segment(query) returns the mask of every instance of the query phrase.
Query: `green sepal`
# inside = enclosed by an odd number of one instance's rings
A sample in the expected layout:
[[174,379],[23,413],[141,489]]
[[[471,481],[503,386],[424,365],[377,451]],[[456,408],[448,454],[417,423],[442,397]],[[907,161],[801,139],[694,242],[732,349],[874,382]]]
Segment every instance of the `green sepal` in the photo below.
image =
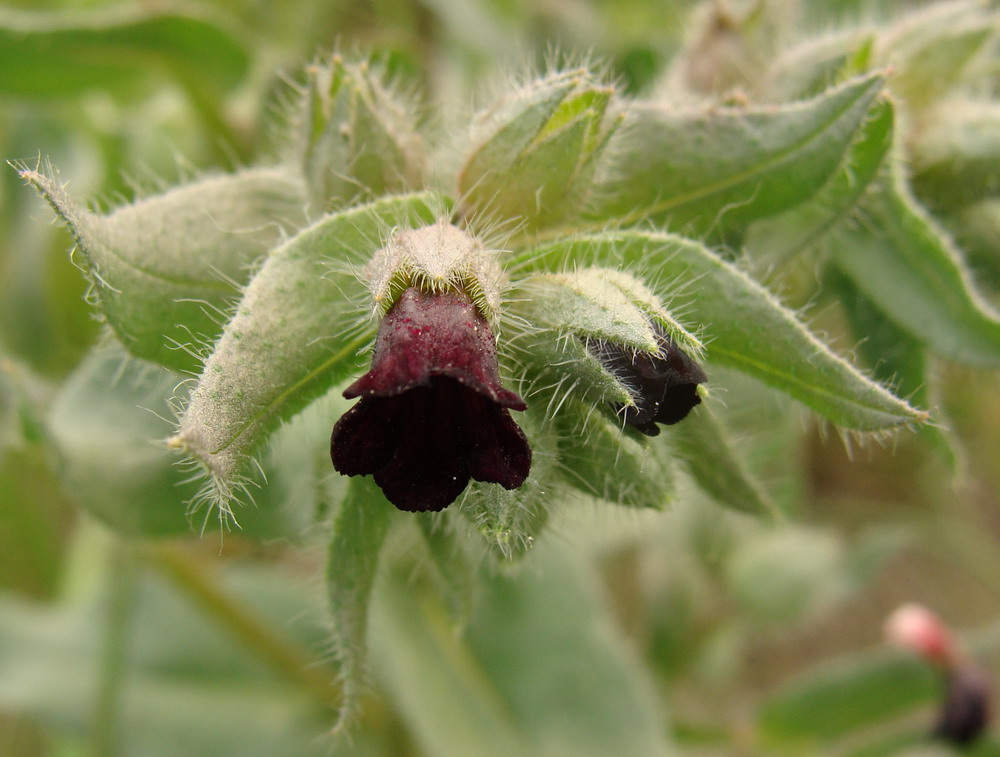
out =
[[358,198],[365,199],[419,188],[425,168],[426,152],[423,139],[416,127],[417,119],[413,105],[396,89],[381,66],[373,62],[351,62],[335,54],[327,64],[316,64],[308,68],[301,113],[299,117],[300,161],[309,189],[310,198],[321,208],[341,207]]
[[509,348],[525,370],[533,390],[548,399],[550,412],[565,392],[619,405],[635,405],[630,390],[586,348],[589,340],[601,340],[636,352],[657,353],[660,348],[652,325],[657,322],[683,351],[694,357],[700,356],[703,345],[664,309],[658,298],[638,279],[621,271],[604,268],[586,268],[572,273],[541,273],[523,280],[511,293],[509,311],[531,327],[510,337]]
[[531,548],[547,523],[553,502],[552,491],[548,483],[554,476],[558,453],[558,435],[537,405],[530,405],[526,412],[517,414],[516,421],[527,437],[532,453],[531,471],[529,477],[519,488],[507,490],[496,484],[472,481],[458,504],[460,512],[469,519],[485,540],[491,554],[498,559],[509,561],[520,559]]
[[612,88],[598,84],[587,70],[575,70],[550,75],[529,84],[513,94],[496,115],[489,111],[478,118],[485,123],[473,139],[476,146],[459,172],[458,187],[467,214],[479,213],[491,218],[518,218],[529,230],[552,224],[579,213],[590,191],[596,162],[616,124],[606,125],[606,114],[614,92]]
[[626,427],[608,411],[590,406],[576,400],[568,400],[554,420],[559,432],[559,460],[561,477],[574,488],[591,497],[624,506],[662,510],[673,500],[675,487],[673,470],[666,453],[664,439],[651,440]]

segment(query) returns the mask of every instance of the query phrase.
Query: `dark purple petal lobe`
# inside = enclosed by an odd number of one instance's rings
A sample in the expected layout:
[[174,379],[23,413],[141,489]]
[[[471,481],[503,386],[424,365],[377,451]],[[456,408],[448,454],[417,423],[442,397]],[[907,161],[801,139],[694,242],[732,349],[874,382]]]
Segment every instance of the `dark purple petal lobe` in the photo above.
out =
[[660,350],[657,354],[633,353],[616,344],[600,341],[591,342],[590,348],[594,355],[628,385],[633,395],[635,406],[620,408],[625,422],[648,436],[657,436],[660,431],[656,423],[671,425],[684,419],[701,400],[696,386],[708,380],[702,368],[679,348],[659,324],[653,323]]
[[398,398],[363,399],[343,415],[335,424],[331,437],[331,458],[335,469],[343,475],[362,475],[374,473],[387,464],[395,452],[398,415],[401,403]]
[[398,508],[409,511],[439,511],[453,502],[469,483],[469,474],[462,436],[460,403],[453,393],[454,382],[440,380],[427,387],[415,388],[405,395],[406,401],[401,417],[395,455],[389,463],[374,474],[374,478],[387,498]]
[[475,480],[499,484],[508,490],[517,488],[524,482],[530,472],[531,450],[524,433],[514,421],[507,409],[495,406],[480,396],[468,391],[465,398],[469,467],[471,475]]

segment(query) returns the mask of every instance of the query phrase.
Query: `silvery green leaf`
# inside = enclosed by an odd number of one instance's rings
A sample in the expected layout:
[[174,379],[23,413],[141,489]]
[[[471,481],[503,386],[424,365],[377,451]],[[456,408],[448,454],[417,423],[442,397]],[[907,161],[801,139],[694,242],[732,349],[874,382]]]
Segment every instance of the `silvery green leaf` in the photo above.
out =
[[360,367],[360,351],[371,342],[375,327],[367,312],[366,291],[357,271],[383,243],[392,227],[431,224],[444,210],[443,200],[435,194],[415,194],[387,198],[321,218],[276,249],[248,284],[233,319],[228,324],[207,361],[170,445],[202,465],[215,488],[215,498],[226,501],[245,470],[247,458],[279,423],[292,417],[312,400]]
[[848,81],[808,101],[779,106],[714,108],[683,112],[657,103],[637,103],[627,110],[624,124],[612,140],[593,201],[591,216],[596,220],[635,222],[649,219],[680,231],[702,233],[742,228],[751,221],[789,209],[814,195],[839,167],[871,105],[883,88],[884,76],[871,74]]
[[340,682],[343,695],[336,727],[347,724],[356,713],[363,680],[367,645],[368,611],[380,553],[395,512],[370,477],[352,477],[334,521],[326,568],[327,599],[331,615],[334,650],[340,670]]
[[922,200],[936,210],[950,210],[1000,195],[1000,102],[952,99],[942,103],[926,116],[922,128],[914,130],[908,144],[912,165],[912,188]]
[[708,361],[731,366],[791,395],[839,425],[863,431],[876,431],[926,420],[926,414],[913,408],[864,375],[820,342],[793,313],[750,277],[697,242],[669,234],[623,230],[577,237],[534,248],[523,255],[525,264],[556,267],[570,260],[581,264],[655,271],[661,281],[670,282],[677,294],[659,293],[672,311],[684,313],[686,322],[699,326]]
[[700,488],[712,497],[721,506],[741,512],[772,518],[781,517],[775,504],[754,478],[738,455],[725,429],[712,411],[711,403],[703,403],[682,422],[670,428],[668,437],[673,443],[677,454],[684,462],[686,468]]
[[833,239],[831,260],[882,312],[939,355],[972,365],[1000,366],[1000,314],[979,296],[956,247],[934,220],[911,196],[896,166],[863,199],[864,214],[858,222],[839,226]]
[[82,265],[91,282],[95,305],[119,339],[133,355],[177,370],[194,371],[200,364],[200,352],[215,341],[255,262],[280,240],[284,232],[304,224],[304,191],[300,180],[284,168],[252,168],[234,174],[208,177],[118,209],[106,215],[91,213],[77,206],[58,182],[37,170],[22,168],[19,175],[44,196],[73,234]]
[[891,101],[884,99],[876,102],[870,110],[842,164],[817,194],[804,203],[782,213],[753,223],[749,229],[742,246],[761,268],[781,263],[805,248],[852,210],[869,183],[874,179],[892,143],[894,112]]

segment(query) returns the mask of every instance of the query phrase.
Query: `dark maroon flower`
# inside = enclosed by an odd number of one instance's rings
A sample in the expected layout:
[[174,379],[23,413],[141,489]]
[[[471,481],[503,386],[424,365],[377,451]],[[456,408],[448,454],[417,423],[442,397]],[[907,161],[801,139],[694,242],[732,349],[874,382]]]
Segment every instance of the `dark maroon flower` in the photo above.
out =
[[633,393],[635,407],[618,408],[626,422],[648,436],[657,436],[660,431],[656,423],[671,425],[684,419],[693,407],[702,402],[696,386],[708,380],[705,373],[695,361],[680,349],[660,324],[654,321],[652,324],[660,350],[656,355],[631,351],[619,345],[600,340],[590,340],[589,349],[602,363],[625,383]]
[[371,370],[344,391],[345,398],[362,398],[335,424],[331,439],[331,456],[335,469],[345,475],[372,475],[390,503],[405,511],[440,511],[453,502],[471,479],[499,484],[507,489],[518,488],[530,471],[531,451],[525,436],[507,409],[524,410],[526,406],[520,395],[501,387],[493,333],[468,297],[455,291],[432,295],[413,288],[405,290],[383,319],[377,335]]
[[933,733],[935,737],[959,746],[971,744],[980,736],[990,722],[990,686],[989,679],[984,670],[974,664],[965,663],[947,672],[945,678],[945,697],[938,715],[938,719]]

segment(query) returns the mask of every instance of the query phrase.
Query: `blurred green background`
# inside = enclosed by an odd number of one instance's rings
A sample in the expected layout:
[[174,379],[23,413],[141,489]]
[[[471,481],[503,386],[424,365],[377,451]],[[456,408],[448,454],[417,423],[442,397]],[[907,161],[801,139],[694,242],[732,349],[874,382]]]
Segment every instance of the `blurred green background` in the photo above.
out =
[[[769,526],[716,508],[694,489],[669,513],[611,513],[589,504],[565,509],[517,571],[489,570],[464,635],[456,635],[438,590],[389,570],[372,616],[372,692],[349,741],[326,736],[337,694],[323,611],[324,513],[291,514],[260,538],[193,527],[190,537],[150,540],[116,534],[79,506],[96,495],[66,486],[49,427],[53,411],[87,433],[85,388],[67,400],[63,383],[100,335],[66,231],[10,168],[0,172],[0,755],[384,755],[577,754],[807,755],[950,754],[949,748],[924,741],[940,690],[932,671],[882,643],[882,621],[900,602],[919,601],[941,613],[1000,682],[1000,391],[995,373],[935,360],[932,405],[948,439],[913,432],[878,441],[843,438],[780,395],[736,375],[726,377],[726,422],[744,440],[741,451],[789,519]],[[885,24],[922,4],[869,0],[701,3],[660,0],[337,0],[133,2],[7,0],[0,8],[0,156],[29,165],[50,160],[74,196],[104,210],[210,170],[225,171],[280,155],[281,123],[303,64],[330,50],[373,51],[432,108],[468,100],[496,72],[558,57],[599,59],[628,95],[654,96],[681,55],[691,62],[722,55],[710,44],[729,45],[731,71],[692,83],[703,94],[757,91],[763,70],[788,36],[770,35],[768,23],[787,16],[801,42],[863,19]],[[844,352],[856,346],[851,326],[807,255],[769,272],[769,281],[792,306],[810,305],[811,323]],[[997,246],[968,246],[980,289],[995,299],[1000,287]],[[1000,86],[994,37],[983,87],[996,99]],[[1000,737],[989,734],[973,753],[1000,754]]]

